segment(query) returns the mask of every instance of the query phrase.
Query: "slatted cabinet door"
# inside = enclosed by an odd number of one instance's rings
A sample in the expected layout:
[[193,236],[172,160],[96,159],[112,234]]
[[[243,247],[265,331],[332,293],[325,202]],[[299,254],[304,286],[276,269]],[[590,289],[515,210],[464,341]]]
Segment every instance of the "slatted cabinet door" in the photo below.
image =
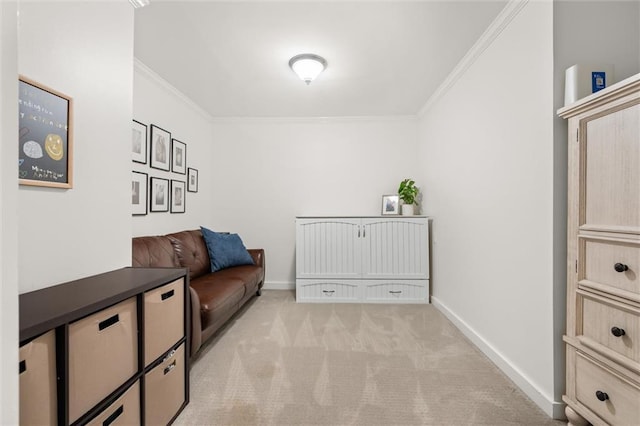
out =
[[361,274],[361,238],[362,232],[359,218],[309,218],[307,219],[298,219],[296,229],[296,275],[298,279],[313,279],[318,278],[329,279],[333,278],[342,279],[359,278]]

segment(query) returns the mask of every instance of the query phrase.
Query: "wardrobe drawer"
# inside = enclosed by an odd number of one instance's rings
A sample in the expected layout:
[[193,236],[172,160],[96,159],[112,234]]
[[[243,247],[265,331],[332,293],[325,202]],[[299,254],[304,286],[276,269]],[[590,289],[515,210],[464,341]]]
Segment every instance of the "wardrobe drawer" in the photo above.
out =
[[640,362],[640,343],[639,339],[640,331],[640,313],[631,308],[625,309],[589,297],[583,296],[583,336],[592,340],[636,362]]
[[20,371],[19,378],[19,404],[20,424],[27,425],[57,425],[57,387],[55,330],[51,330],[20,347],[19,352]]
[[610,372],[578,352],[575,365],[576,381],[576,399],[583,404],[605,421],[612,425],[636,425],[640,416],[640,388],[636,385],[616,374]]
[[145,330],[144,334],[145,366],[152,362],[174,345],[185,335],[184,294],[184,279],[180,279],[150,291],[144,293],[144,318]]
[[73,422],[95,405],[115,390],[138,371],[137,310],[136,298],[133,297],[122,302],[77,321],[69,325],[69,421]]
[[184,342],[178,348],[168,353],[162,361],[145,375],[145,423],[149,425],[166,425],[176,414],[186,400],[185,387],[185,357]]
[[366,282],[364,289],[364,297],[366,301],[373,302],[397,303],[410,302],[425,302],[427,298],[428,280],[416,280],[403,282],[395,281],[382,281]]
[[306,280],[298,279],[296,285],[296,297],[297,301],[329,302],[339,302],[358,301],[360,298],[360,289],[357,282],[349,282],[346,280]]
[[140,412],[140,388],[139,381],[137,381],[131,386],[106,409],[93,419],[87,423],[87,426],[107,426],[111,425],[115,426],[136,425],[141,425]]
[[615,241],[588,239],[583,240],[584,248],[585,264],[584,279],[593,282],[606,285],[640,295],[640,244],[626,243]]

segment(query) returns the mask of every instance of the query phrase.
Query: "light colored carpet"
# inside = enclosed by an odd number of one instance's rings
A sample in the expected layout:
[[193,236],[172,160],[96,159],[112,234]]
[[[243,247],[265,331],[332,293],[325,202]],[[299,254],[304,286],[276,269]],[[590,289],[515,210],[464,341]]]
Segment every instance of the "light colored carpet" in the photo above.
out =
[[203,347],[192,365],[190,376],[190,403],[176,420],[178,425],[564,425],[549,418],[536,406],[440,313],[431,305],[330,304],[296,304],[292,291],[264,291],[262,296],[254,300],[215,337]]

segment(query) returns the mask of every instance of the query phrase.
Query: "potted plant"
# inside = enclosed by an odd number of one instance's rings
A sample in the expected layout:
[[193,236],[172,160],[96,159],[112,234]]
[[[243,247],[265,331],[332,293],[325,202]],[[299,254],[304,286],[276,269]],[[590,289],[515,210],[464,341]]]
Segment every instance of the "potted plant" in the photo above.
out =
[[416,198],[419,192],[419,188],[415,185],[415,181],[410,179],[404,179],[400,184],[398,191],[399,198],[403,201],[402,210],[402,215],[414,215],[414,205],[416,205]]

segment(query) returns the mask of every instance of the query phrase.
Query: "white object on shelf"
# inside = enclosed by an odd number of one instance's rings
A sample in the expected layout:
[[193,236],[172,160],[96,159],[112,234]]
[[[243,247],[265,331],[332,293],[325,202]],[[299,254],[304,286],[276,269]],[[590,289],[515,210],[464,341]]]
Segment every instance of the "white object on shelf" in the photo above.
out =
[[578,100],[609,86],[614,83],[614,66],[611,64],[576,64],[565,70],[565,105],[572,104]]

